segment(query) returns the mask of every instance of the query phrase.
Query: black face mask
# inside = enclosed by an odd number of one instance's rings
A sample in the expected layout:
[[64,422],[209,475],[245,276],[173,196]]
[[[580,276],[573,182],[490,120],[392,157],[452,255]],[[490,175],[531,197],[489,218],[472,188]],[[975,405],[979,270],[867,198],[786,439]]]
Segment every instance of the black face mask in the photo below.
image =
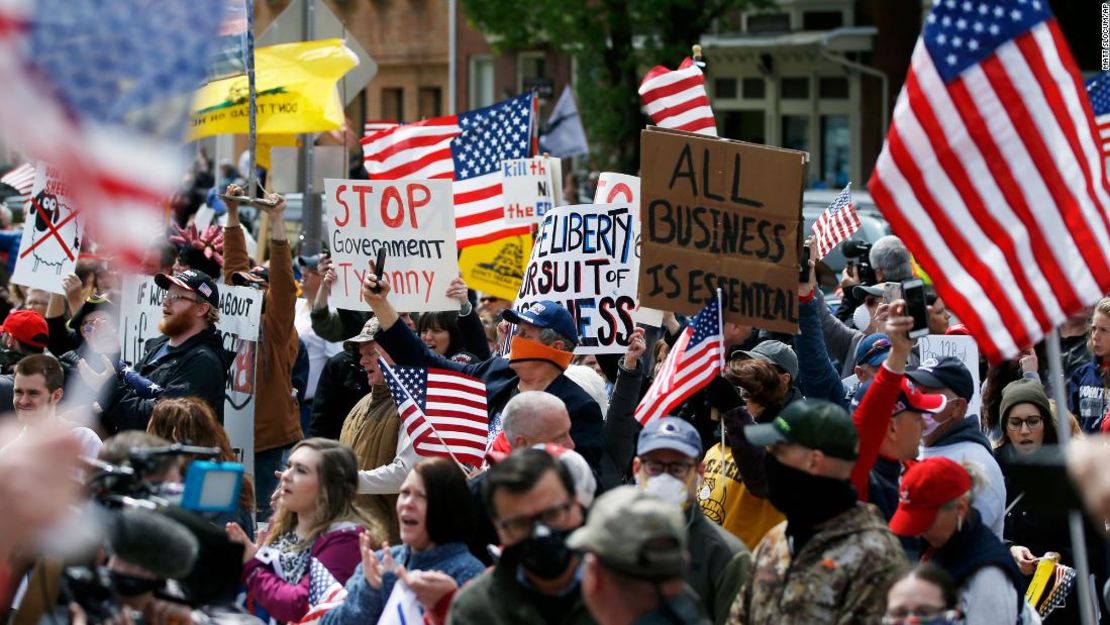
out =
[[768,484],[768,500],[787,517],[790,525],[799,528],[810,528],[846,510],[856,502],[856,493],[849,481],[817,476],[780,463],[772,453],[766,453],[763,464]]
[[533,574],[544,579],[554,579],[565,573],[574,553],[566,545],[566,540],[570,532],[549,527],[537,522],[531,536],[505,549],[506,554],[517,561]]
[[111,571],[110,574],[113,585],[120,596],[125,597],[133,597],[152,592],[161,588],[164,586],[164,581],[157,579],[151,579],[124,574],[116,571]]

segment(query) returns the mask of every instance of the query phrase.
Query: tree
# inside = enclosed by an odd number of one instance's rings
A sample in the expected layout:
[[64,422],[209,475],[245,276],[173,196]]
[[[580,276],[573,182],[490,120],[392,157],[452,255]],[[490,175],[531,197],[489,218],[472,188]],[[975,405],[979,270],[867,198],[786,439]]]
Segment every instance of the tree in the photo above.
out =
[[496,40],[496,49],[530,49],[546,47],[575,56],[580,73],[575,89],[584,123],[590,138],[600,149],[595,155],[599,167],[634,174],[639,168],[639,134],[648,121],[642,114],[637,90],[644,70],[659,63],[675,69],[703,33],[710,31],[715,21],[733,10],[768,4],[767,0],[534,0],[522,3],[515,0],[462,0],[464,12],[474,26]]

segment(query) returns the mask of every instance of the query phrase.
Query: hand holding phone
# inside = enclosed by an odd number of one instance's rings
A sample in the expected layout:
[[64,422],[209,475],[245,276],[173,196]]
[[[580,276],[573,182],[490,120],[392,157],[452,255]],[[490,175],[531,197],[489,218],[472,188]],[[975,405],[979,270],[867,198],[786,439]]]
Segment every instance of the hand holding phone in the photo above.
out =
[[376,281],[376,286],[371,289],[374,293],[381,293],[381,281],[384,271],[384,266],[386,257],[386,253],[384,247],[383,248],[379,248],[374,265],[374,274]]
[[908,334],[912,340],[929,334],[928,321],[928,313],[925,298],[925,287],[922,279],[911,279],[902,283],[901,287],[907,315],[913,318],[913,325]]

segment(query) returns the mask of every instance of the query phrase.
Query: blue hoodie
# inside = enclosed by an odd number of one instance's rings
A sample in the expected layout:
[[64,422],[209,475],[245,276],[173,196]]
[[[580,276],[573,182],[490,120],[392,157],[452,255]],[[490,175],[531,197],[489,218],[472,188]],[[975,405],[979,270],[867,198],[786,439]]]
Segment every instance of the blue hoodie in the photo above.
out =
[[1095,356],[1087,363],[1075,370],[1068,382],[1068,409],[1078,420],[1084,432],[1089,433],[1100,431],[1103,417],[1107,409],[1105,382],[1101,370],[1102,365],[1100,357]]

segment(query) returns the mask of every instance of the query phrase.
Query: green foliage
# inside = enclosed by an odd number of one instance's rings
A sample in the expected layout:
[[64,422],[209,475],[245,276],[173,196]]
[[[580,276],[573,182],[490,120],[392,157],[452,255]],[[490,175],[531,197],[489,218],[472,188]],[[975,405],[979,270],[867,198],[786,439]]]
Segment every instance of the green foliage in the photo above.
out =
[[659,63],[675,69],[703,33],[710,31],[715,20],[734,10],[766,5],[770,0],[532,0],[524,3],[514,0],[462,0],[464,12],[473,25],[495,41],[498,50],[547,48],[574,56],[579,66],[575,90],[587,135],[595,146],[594,167],[635,174],[639,165],[639,133],[648,121],[641,113],[637,88],[645,70]]

